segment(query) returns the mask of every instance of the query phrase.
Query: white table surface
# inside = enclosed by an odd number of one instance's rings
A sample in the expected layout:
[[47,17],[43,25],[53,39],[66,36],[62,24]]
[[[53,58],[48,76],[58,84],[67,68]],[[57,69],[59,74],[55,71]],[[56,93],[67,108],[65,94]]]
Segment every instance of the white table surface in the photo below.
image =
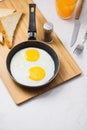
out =
[[12,99],[12,98],[1,80],[0,81],[0,130],[87,130],[87,43],[86,41],[84,52],[79,56],[75,56],[77,55],[73,54],[73,49],[75,48],[76,44],[82,41],[84,34],[84,33],[87,28],[87,0],[84,0],[84,6],[81,15],[80,19],[81,25],[78,36],[77,41],[74,47],[70,48],[70,42],[72,34],[74,22],[74,14],[73,17],[69,20],[64,20],[60,19],[56,12],[55,4],[55,0],[42,0],[44,1],[38,0],[34,0],[45,17],[48,21],[52,22],[54,26],[54,30],[72,56],[80,67],[82,71],[82,75],[59,86],[25,103],[19,106],[16,105]]

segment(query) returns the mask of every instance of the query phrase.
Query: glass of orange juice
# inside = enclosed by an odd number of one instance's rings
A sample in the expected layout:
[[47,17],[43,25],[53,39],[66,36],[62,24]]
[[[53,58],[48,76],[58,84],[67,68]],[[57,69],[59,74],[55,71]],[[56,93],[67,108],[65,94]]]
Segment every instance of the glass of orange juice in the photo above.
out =
[[76,6],[77,0],[56,0],[56,9],[59,16],[64,19],[67,19],[71,17],[73,12],[74,12],[74,10]]

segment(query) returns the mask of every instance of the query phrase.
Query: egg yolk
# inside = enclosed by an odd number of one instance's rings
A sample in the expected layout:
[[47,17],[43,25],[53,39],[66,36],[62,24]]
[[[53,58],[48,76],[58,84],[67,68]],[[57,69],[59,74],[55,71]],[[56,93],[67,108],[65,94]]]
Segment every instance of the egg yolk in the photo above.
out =
[[31,80],[38,81],[42,80],[45,76],[45,71],[42,67],[36,66],[29,69],[29,77]]
[[31,49],[29,51],[28,49],[25,53],[25,59],[32,62],[37,61],[39,59],[40,55],[38,51],[39,50]]

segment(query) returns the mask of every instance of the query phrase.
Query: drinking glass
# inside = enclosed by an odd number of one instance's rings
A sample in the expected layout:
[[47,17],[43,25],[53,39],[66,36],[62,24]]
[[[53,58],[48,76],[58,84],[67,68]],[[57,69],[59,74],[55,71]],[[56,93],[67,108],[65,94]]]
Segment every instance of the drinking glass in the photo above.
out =
[[56,9],[59,16],[64,19],[67,19],[71,17],[73,13],[76,6],[77,0],[56,0]]

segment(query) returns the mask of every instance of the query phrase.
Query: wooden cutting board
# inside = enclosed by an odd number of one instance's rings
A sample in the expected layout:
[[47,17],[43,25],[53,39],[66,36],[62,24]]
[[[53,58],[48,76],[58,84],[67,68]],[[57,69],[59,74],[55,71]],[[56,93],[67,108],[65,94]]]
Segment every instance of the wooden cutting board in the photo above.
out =
[[[0,76],[12,97],[16,104],[20,104],[28,100],[45,92],[52,88],[53,88],[81,74],[81,70],[80,69],[74,60],[66,49],[63,45],[62,43],[56,35],[57,34],[53,33],[53,42],[49,45],[54,48],[59,57],[60,61],[60,67],[58,75],[56,77],[50,84],[40,88],[34,89],[26,88],[19,86],[13,82],[13,81],[9,76],[6,67],[6,58],[9,51],[10,51],[6,45],[6,43],[4,46],[0,45]],[[2,2],[0,2],[0,7],[11,8],[13,8],[17,10],[18,11],[22,11],[23,13],[22,19],[18,25],[17,29],[15,33],[14,40],[14,46],[19,43],[24,41],[28,39],[27,32],[28,28],[29,16],[28,17],[29,13],[28,13],[29,11],[28,4],[34,1],[30,0],[5,0]],[[37,35],[37,39],[41,40],[43,35],[43,25],[46,21],[46,20],[42,15],[39,9],[37,7],[36,12],[36,17]]]

